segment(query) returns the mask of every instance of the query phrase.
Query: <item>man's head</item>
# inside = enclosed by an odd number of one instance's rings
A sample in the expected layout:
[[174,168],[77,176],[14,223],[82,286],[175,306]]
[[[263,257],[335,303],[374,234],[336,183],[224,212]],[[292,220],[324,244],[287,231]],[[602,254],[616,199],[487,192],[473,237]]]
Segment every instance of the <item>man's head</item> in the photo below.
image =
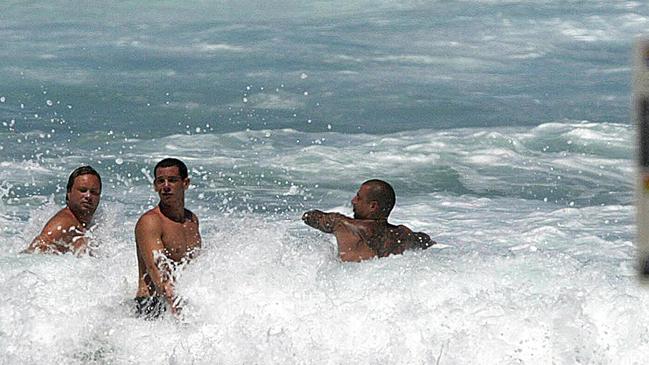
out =
[[354,218],[359,219],[387,219],[395,204],[396,199],[394,190],[387,182],[377,179],[373,179],[365,182],[361,185],[356,195],[352,200],[352,204],[354,213]]
[[167,205],[184,204],[184,192],[189,186],[190,179],[188,177],[188,171],[186,165],[180,160],[173,158],[165,158],[156,164],[154,171],[154,188],[160,197],[161,203]]
[[102,185],[100,176],[96,170],[89,166],[83,166],[74,170],[69,177],[66,189],[66,204],[79,219],[90,221],[99,204]]
[[158,176],[158,169],[161,168],[173,167],[177,167],[179,172],[179,176],[183,179],[188,178],[188,170],[185,164],[181,160],[174,158],[165,158],[157,163],[154,169],[154,178]]

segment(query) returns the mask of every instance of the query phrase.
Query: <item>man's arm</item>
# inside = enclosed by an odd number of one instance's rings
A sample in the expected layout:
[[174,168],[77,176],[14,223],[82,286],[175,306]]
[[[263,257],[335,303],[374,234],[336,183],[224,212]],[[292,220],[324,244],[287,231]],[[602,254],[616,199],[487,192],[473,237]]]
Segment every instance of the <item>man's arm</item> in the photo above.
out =
[[307,212],[303,214],[302,219],[306,224],[323,232],[328,233],[334,233],[334,229],[337,223],[341,222],[340,221],[348,218],[341,214],[337,213],[326,213],[319,210],[313,210]]
[[333,233],[336,238],[339,256],[342,261],[354,261],[356,262],[371,258],[376,256],[376,252],[369,247],[365,239],[363,238],[362,229],[358,222],[339,213],[327,213],[317,210],[305,212],[302,218],[306,224],[323,232],[328,233]]
[[202,239],[200,233],[199,219],[198,218],[195,214],[190,211],[191,216],[191,220],[196,226],[196,236],[194,239],[195,245],[193,249],[189,252],[188,253],[188,260],[190,261],[196,258],[200,253],[202,246]]
[[173,278],[169,267],[162,267],[164,262],[164,246],[162,240],[162,228],[158,217],[152,215],[144,214],[136,224],[135,233],[137,249],[144,264],[147,274],[156,288],[156,291],[165,297],[171,309],[172,314],[176,314],[178,309],[174,303],[175,299]]

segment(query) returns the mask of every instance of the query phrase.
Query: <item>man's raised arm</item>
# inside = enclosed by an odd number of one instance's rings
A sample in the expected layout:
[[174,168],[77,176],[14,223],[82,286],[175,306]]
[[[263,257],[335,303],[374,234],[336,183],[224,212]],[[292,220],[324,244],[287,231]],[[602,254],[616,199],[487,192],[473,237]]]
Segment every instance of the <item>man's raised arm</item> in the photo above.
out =
[[165,297],[171,309],[172,314],[176,314],[177,310],[175,303],[175,298],[172,268],[165,264],[166,257],[164,253],[164,248],[162,240],[162,228],[158,217],[145,214],[139,220],[136,225],[135,231],[136,243],[138,252],[145,266],[146,272],[149,277],[155,286],[157,292]]
[[341,214],[337,213],[326,213],[319,210],[313,210],[307,212],[303,214],[302,219],[306,224],[323,232],[328,233],[334,233],[334,229],[337,223],[343,220],[348,218]]

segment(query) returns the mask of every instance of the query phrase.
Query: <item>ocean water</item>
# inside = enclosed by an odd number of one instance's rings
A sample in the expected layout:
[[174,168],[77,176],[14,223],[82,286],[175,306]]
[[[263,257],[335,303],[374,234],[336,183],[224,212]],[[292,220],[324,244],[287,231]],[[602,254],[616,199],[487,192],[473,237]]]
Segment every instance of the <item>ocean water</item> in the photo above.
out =
[[[635,277],[633,182],[635,136],[630,113],[631,52],[634,39],[649,28],[649,5],[640,1],[477,0],[455,1],[232,1],[83,3],[55,0],[44,2],[0,2],[0,291],[0,364],[640,364],[649,352],[649,288],[640,286]],[[183,159],[189,165],[192,182],[186,205],[199,216],[205,251],[179,275],[178,290],[188,303],[181,320],[170,318],[149,322],[134,318],[130,306],[138,283],[133,231],[138,216],[158,202],[151,185],[152,165],[167,155]],[[429,233],[439,246],[363,263],[340,263],[332,237],[309,228],[300,221],[301,212],[317,208],[351,215],[351,200],[361,181],[379,177],[394,184],[398,201],[390,221]],[[104,188],[92,235],[97,257],[19,255],[63,203],[67,175],[81,164],[91,164],[102,174]]]

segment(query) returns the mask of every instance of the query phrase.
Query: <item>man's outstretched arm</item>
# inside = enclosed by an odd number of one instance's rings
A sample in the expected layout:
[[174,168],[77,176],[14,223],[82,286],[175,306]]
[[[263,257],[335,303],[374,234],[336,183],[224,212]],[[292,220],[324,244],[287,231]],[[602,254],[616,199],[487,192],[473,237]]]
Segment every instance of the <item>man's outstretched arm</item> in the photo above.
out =
[[157,292],[165,297],[171,309],[172,314],[176,314],[178,309],[176,306],[175,299],[173,276],[168,265],[164,265],[164,247],[162,243],[162,231],[159,223],[154,217],[145,215],[140,218],[136,225],[135,232],[137,249],[144,263],[147,274],[157,289]]
[[367,241],[363,239],[361,232],[362,228],[350,218],[338,213],[327,213],[317,210],[305,212],[302,218],[306,224],[323,232],[335,234],[338,247],[339,258],[343,261],[354,261],[356,262],[371,258],[376,256],[376,252],[367,245]]
[[302,219],[306,224],[323,232],[328,233],[334,233],[335,226],[342,220],[348,218],[341,214],[337,213],[326,213],[319,210],[313,210],[307,212],[303,214]]

